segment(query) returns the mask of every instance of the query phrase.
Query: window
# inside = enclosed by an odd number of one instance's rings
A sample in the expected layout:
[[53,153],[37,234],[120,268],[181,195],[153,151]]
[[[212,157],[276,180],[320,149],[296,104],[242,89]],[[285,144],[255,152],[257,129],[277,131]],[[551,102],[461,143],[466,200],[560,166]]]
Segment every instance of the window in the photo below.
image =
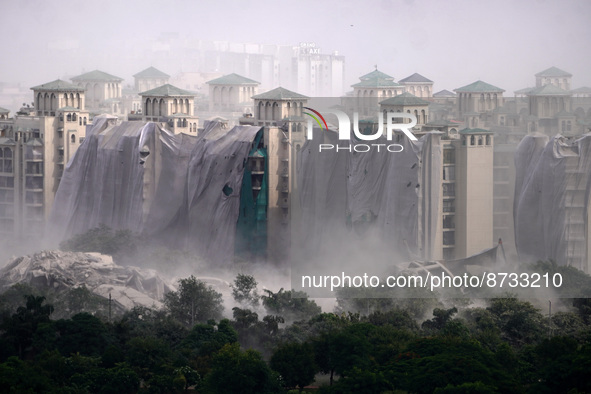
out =
[[491,145],[491,138],[488,134],[486,137],[486,145]]
[[13,171],[12,150],[9,148],[3,148],[5,149],[0,148],[0,172],[8,173],[12,173]]
[[443,196],[446,197],[454,197],[455,195],[455,184],[453,183],[444,183],[443,185],[442,183],[443,189]]
[[27,176],[25,182],[27,190],[28,189],[43,189],[43,177],[39,177]]
[[455,166],[444,166],[443,169],[443,180],[446,181],[455,181]]
[[471,146],[475,145],[475,136],[471,136],[470,139],[470,145],[473,145]]
[[446,229],[451,229],[455,228],[455,216],[453,215],[447,215],[443,216],[443,228]]
[[43,174],[43,162],[27,162],[26,165],[26,173],[29,174]]
[[443,232],[443,245],[455,245],[455,232],[453,231],[447,231]]
[[14,186],[14,177],[10,176],[11,177],[5,176],[0,176],[0,188],[5,188],[3,187],[9,188],[13,188]]
[[443,163],[446,164],[455,164],[455,150],[453,149],[444,149],[443,152]]
[[443,251],[443,256],[444,260],[453,260],[455,257],[454,248],[445,248]]
[[443,203],[443,212],[455,212],[455,200],[444,200]]
[[71,142],[72,144],[76,143],[76,137],[73,133],[71,136]]

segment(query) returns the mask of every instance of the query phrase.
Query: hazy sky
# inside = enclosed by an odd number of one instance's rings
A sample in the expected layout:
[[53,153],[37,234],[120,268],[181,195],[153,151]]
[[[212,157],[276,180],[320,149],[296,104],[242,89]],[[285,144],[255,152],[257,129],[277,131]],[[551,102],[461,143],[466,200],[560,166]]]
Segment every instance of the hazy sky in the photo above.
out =
[[[150,54],[154,41],[165,32],[178,33],[181,39],[222,40],[272,44],[295,45],[302,41],[315,43],[328,53],[337,50],[346,57],[346,85],[357,82],[359,76],[372,70],[374,65],[399,80],[417,71],[435,82],[435,91],[460,87],[480,79],[505,89],[510,96],[514,90],[534,85],[534,74],[553,65],[573,73],[573,87],[591,86],[591,0],[468,1],[347,1],[279,1],[245,0],[236,1],[159,0],[125,1],[35,0],[23,1],[1,0],[0,32],[3,39],[3,57],[0,67],[0,82],[19,82],[28,87],[97,69],[122,77],[131,83],[133,74],[159,62]],[[181,70],[162,70],[173,76]]]

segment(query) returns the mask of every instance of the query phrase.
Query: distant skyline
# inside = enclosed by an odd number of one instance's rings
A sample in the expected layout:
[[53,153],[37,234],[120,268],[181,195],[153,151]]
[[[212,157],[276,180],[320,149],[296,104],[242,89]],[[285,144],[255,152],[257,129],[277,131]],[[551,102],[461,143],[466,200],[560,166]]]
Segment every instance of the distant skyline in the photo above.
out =
[[[434,81],[434,92],[455,89],[480,79],[506,90],[505,96],[512,96],[514,91],[535,84],[534,74],[554,65],[573,74],[573,88],[591,85],[591,54],[588,48],[591,40],[591,2],[585,0],[467,1],[339,1],[333,0],[318,2],[306,0],[291,2],[259,0],[241,1],[210,1],[170,0],[166,2],[148,0],[119,2],[109,0],[86,2],[71,0],[18,2],[4,1],[0,29],[3,39],[3,60],[0,66],[0,82],[21,84],[28,87],[97,69],[124,78],[126,83],[133,83],[132,75],[152,65],[158,68],[162,61],[152,51],[162,33],[174,33],[182,40],[211,40],[296,46],[300,42],[315,42],[325,54],[337,51],[346,58],[346,87],[358,82],[358,77],[373,70],[374,66],[398,80],[417,72]],[[201,71],[179,61],[178,69],[161,69],[173,77],[181,71]],[[170,53],[169,61],[175,62],[181,54]]]

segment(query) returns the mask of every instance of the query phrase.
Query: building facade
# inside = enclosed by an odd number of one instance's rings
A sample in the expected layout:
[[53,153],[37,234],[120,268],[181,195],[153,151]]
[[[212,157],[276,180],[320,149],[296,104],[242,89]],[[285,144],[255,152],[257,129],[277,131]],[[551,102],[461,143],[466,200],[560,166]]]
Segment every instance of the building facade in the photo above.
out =
[[150,90],[165,85],[169,83],[170,75],[167,74],[151,66],[144,70],[140,72],[133,75],[134,79],[134,87],[136,92],[141,92]]
[[194,93],[167,84],[138,94],[142,97],[142,112],[141,119],[144,121],[165,122],[168,126],[175,134],[182,133],[193,135],[197,135],[198,127],[198,118],[194,113]]
[[120,115],[124,113],[121,106],[122,90],[122,85],[123,79],[99,70],[96,70],[71,78],[71,81],[76,85],[84,89],[86,102],[85,103],[86,108],[90,111],[98,113],[108,113],[114,115]]
[[406,92],[410,93],[417,97],[424,98],[428,98],[432,97],[433,93],[433,82],[427,78],[417,73],[411,75],[398,81],[398,83],[406,88]]
[[4,235],[18,240],[22,237],[39,236],[43,235],[46,220],[50,214],[56,192],[65,166],[86,137],[86,127],[90,122],[89,113],[85,109],[85,89],[61,80],[56,81],[33,87],[34,108],[23,108],[12,118],[0,119],[0,128],[2,132],[0,139],[1,162],[0,171],[0,231]]
[[233,73],[208,81],[209,89],[209,111],[212,113],[233,112],[237,112],[241,114],[249,113],[253,113],[252,97],[258,93],[258,87],[260,83],[251,79]]

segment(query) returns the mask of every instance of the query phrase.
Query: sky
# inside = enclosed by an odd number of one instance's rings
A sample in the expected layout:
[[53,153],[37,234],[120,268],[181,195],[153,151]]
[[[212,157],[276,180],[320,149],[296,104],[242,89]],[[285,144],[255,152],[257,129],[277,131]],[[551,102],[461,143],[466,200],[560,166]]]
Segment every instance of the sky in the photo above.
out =
[[[374,66],[398,80],[417,72],[434,81],[434,91],[455,89],[480,79],[506,90],[508,96],[518,89],[535,85],[534,73],[556,66],[573,74],[573,88],[591,85],[591,22],[591,0],[455,1],[372,0],[364,1],[339,0],[315,1],[304,0],[290,1],[244,0],[240,1],[162,0],[123,1],[37,0],[22,1],[0,0],[2,20],[0,33],[3,38],[0,82],[21,84],[28,87],[81,74],[96,69],[124,78],[128,84],[133,82],[132,75],[158,62],[153,53],[154,43],[162,34],[177,33],[180,40],[207,40],[288,45],[296,45],[300,42],[315,42],[325,54],[337,51],[346,58],[346,86],[356,83],[359,76],[372,71]],[[162,70],[173,76],[181,71],[200,71],[184,64],[177,70]]]

